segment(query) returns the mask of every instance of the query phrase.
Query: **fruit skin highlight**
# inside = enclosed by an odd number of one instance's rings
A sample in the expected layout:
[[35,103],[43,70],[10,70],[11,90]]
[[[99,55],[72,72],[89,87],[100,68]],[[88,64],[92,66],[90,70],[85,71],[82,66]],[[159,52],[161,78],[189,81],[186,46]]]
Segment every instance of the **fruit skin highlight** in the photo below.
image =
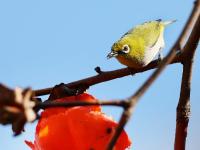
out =
[[[101,112],[100,106],[77,106],[75,107],[70,107],[66,108],[64,107],[50,108],[46,109],[41,113],[41,117],[38,123],[36,128],[35,139],[34,143],[27,141],[25,141],[28,146],[33,150],[104,150],[112,137],[117,126],[117,123],[112,119]],[[60,99],[54,100],[59,102],[80,101],[98,101],[94,97],[86,93],[80,95],[67,97]],[[116,150],[124,150],[130,146],[131,142],[124,130],[120,136],[114,148]]]

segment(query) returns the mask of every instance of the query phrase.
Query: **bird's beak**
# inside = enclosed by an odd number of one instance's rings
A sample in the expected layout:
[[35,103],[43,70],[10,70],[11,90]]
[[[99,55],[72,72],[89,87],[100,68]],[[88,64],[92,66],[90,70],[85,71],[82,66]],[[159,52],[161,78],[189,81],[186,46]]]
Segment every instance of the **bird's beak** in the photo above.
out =
[[113,51],[112,51],[107,55],[107,59],[109,59],[113,57],[115,57],[119,54],[117,52]]

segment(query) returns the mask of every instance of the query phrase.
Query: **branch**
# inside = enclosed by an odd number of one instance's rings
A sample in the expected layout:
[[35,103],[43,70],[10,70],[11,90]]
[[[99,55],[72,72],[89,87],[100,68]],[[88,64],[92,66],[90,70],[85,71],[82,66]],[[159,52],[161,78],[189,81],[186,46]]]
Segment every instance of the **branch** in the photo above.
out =
[[128,99],[130,103],[129,107],[126,108],[128,109],[125,109],[120,119],[119,124],[112,139],[111,140],[107,148],[107,150],[112,150],[116,142],[120,135],[126,124],[129,120],[131,115],[132,115],[133,110],[135,107],[140,98],[152,84],[164,69],[166,66],[166,65],[170,63],[176,55],[176,46],[173,46],[173,47],[167,56],[161,63],[159,67],[154,72],[143,84],[136,92],[136,93],[129,98]]
[[40,102],[36,104],[35,108],[38,109],[44,109],[56,107],[66,107],[83,106],[94,106],[98,105],[109,106],[117,106],[121,107],[126,108],[128,104],[128,102],[124,100],[118,101],[120,100],[106,101],[100,101],[92,102],[86,101],[82,100],[84,101],[80,101],[66,102],[62,102],[50,101]]
[[185,146],[187,133],[187,129],[189,121],[190,111],[190,93],[192,73],[193,61],[195,52],[198,45],[198,43],[200,35],[200,1],[197,1],[196,9],[195,16],[199,18],[198,19],[194,27],[190,37],[188,41],[183,49],[185,51],[184,53],[183,66],[182,80],[181,87],[181,91],[179,101],[177,108],[176,128],[175,140],[174,149],[177,150],[185,150]]
[[[120,69],[111,71],[106,71],[102,72],[99,74],[95,76],[90,77],[80,80],[65,84],[68,88],[70,88],[74,89],[79,88],[80,85],[86,87],[86,88],[99,83],[104,82],[118,78],[124,77],[125,76],[132,75],[138,73],[144,72],[149,70],[157,68],[159,64],[159,62],[160,61],[156,60],[154,61],[153,61],[148,65],[144,67],[139,69],[125,68]],[[40,96],[50,94],[50,93],[53,88],[54,87],[50,87],[50,88],[41,89],[37,90],[34,90],[33,92],[35,96]],[[177,55],[171,63],[172,64],[181,62],[182,59],[181,55]]]
[[[95,69],[98,75],[94,76],[84,79],[65,84],[66,87],[72,89],[71,93],[75,92],[76,94],[76,89],[80,88],[85,89],[93,85],[103,82],[142,72],[157,68],[153,73],[135,93],[130,97],[126,100],[105,101],[91,102],[78,101],[74,102],[60,102],[50,101],[40,102],[34,101],[34,110],[43,109],[53,107],[66,107],[79,106],[100,105],[109,106],[107,105],[123,107],[124,109],[123,113],[120,119],[119,124],[107,148],[108,150],[112,150],[117,140],[133,112],[134,109],[141,97],[153,83],[165,68],[168,64],[181,63],[183,64],[183,69],[181,89],[180,97],[179,102],[177,108],[177,118],[175,144],[175,150],[184,150],[187,132],[187,128],[189,120],[190,108],[190,85],[192,73],[192,67],[194,55],[195,51],[197,47],[200,35],[200,0],[196,0],[194,8],[184,28],[179,37],[171,49],[169,53],[164,59],[161,63],[156,60],[152,62],[147,66],[139,69],[124,68],[112,71],[101,71],[101,68],[97,68]],[[15,102],[15,97],[11,99],[12,105],[6,103],[5,98],[7,95],[0,96],[0,108],[9,108],[14,105],[15,106],[20,105]],[[53,88],[48,88],[44,89],[36,90],[32,92],[32,96],[39,96],[49,94],[53,91]],[[23,112],[26,110],[25,104],[21,104],[19,112]],[[24,112],[23,124],[21,123],[23,125],[28,118]],[[8,122],[11,120],[4,120],[0,122],[6,123],[14,123],[14,118],[12,122]],[[7,109],[1,112],[5,113],[15,113]],[[2,89],[12,93],[13,95],[13,91],[3,87]],[[25,99],[25,93],[20,92],[22,99]],[[26,109],[33,110],[33,105],[32,105]],[[192,31],[188,39],[186,40],[187,36],[192,29]],[[28,98],[31,105],[31,94]],[[179,49],[183,53],[176,53]],[[183,48],[184,41],[187,42]],[[50,100],[55,99],[55,97],[51,97]],[[20,131],[22,130],[23,126],[20,127]],[[57,94],[61,97],[63,95]],[[12,118],[13,114],[10,115]],[[194,25],[193,29],[191,27]]]
[[181,37],[180,35],[178,41],[180,42],[176,44],[178,45],[177,46],[180,51],[182,49],[186,39],[187,39],[190,28],[191,30],[192,28],[200,13],[200,9],[199,6],[200,8],[199,4],[199,0],[197,0],[193,3],[195,4],[194,7],[194,8],[191,13],[185,26],[182,32],[182,33]]
[[[129,98],[130,104],[124,111],[120,119],[119,124],[112,139],[111,140],[107,148],[107,150],[112,150],[117,140],[129,119],[132,113],[135,106],[139,100],[139,99],[152,84],[155,80],[160,74],[163,71],[167,64],[168,64],[174,59],[176,55],[176,50],[181,47],[178,47],[185,37],[185,35],[189,32],[190,28],[190,25],[196,23],[195,28],[194,27],[190,37],[194,37],[198,39],[199,39],[199,34],[196,34],[196,32],[200,32],[198,28],[199,26],[199,21],[196,22],[195,17],[196,17],[196,13],[191,13],[194,15],[192,16],[190,16],[182,32],[172,48],[171,49],[169,53],[166,57],[161,63],[157,70],[154,71],[154,72],[146,81],[136,92],[136,93]],[[184,48],[182,51],[182,53],[187,52],[190,47],[188,46],[187,45],[190,44],[191,40],[195,40],[190,38],[189,39],[187,42],[186,47],[188,48]],[[193,11],[191,12],[199,12],[199,1],[198,1],[193,9]],[[184,61],[187,61],[186,56]],[[197,45],[198,41],[194,44]]]
[[[99,75],[94,76],[84,79],[76,81],[66,84],[67,87],[72,88],[76,88],[81,85],[86,85],[86,87],[87,87],[103,82],[126,76],[137,73],[139,73],[153,69],[157,68],[159,64],[159,61],[156,60],[152,62],[147,66],[143,68],[139,69],[124,68],[112,71],[101,72]],[[198,16],[200,10],[198,9],[199,5],[197,4],[194,6],[198,8],[193,9],[193,10],[184,28],[175,45],[174,46],[175,49],[180,50],[184,42],[185,41],[189,31],[194,23],[194,22]],[[48,88],[35,90],[33,91],[35,96],[40,96],[50,94],[51,91],[53,87]],[[172,64],[177,63],[181,61],[181,57],[177,56],[171,63]],[[198,3],[198,2],[199,1],[195,2]]]

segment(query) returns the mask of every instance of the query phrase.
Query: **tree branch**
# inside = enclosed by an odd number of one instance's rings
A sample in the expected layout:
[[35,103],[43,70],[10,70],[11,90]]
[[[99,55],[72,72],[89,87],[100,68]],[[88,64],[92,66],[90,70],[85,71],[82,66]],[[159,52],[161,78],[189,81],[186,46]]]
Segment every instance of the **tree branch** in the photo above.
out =
[[50,101],[40,102],[36,104],[35,108],[37,109],[41,109],[60,107],[66,107],[83,106],[94,106],[98,105],[109,106],[117,106],[121,107],[126,108],[128,104],[128,102],[124,100],[114,100],[112,101],[98,101],[94,102],[84,101],[80,101],[66,102],[62,102]]
[[[149,70],[154,69],[158,67],[159,61],[157,60],[155,60],[148,65],[144,67],[139,69],[125,68],[120,69],[111,71],[104,71],[97,75],[80,80],[65,84],[67,87],[76,89],[77,88],[81,85],[86,86],[84,87],[89,87],[96,84],[104,82],[118,78],[124,77],[125,76],[132,75],[138,73],[144,72]],[[50,93],[53,88],[54,87],[50,87],[50,88],[41,89],[37,90],[33,90],[34,95],[36,96],[40,96],[50,94]],[[171,63],[171,64],[178,63],[182,61],[182,59],[181,55],[178,54],[175,58]]]
[[188,19],[188,21],[187,21],[185,26],[182,32],[182,33],[181,37],[180,35],[178,41],[180,42],[178,43],[177,44],[177,48],[180,50],[183,48],[186,41],[185,40],[187,39],[190,28],[191,30],[192,28],[200,13],[200,9],[199,0],[196,0],[194,3],[194,7]]
[[191,83],[192,73],[193,61],[196,48],[197,48],[200,35],[200,1],[197,1],[196,9],[198,9],[196,12],[196,17],[197,15],[198,19],[194,27],[190,37],[188,41],[183,49],[184,53],[183,65],[182,81],[181,85],[181,89],[179,101],[177,108],[176,128],[175,140],[174,149],[177,150],[185,150],[185,146],[187,134],[187,129],[189,121],[190,111],[190,97]]
[[[112,71],[101,72],[100,74],[84,79],[76,81],[66,84],[67,87],[72,88],[76,88],[81,85],[85,85],[87,87],[103,82],[126,76],[137,73],[139,73],[153,69],[157,68],[159,63],[156,59],[155,61],[152,62],[147,66],[140,69],[138,69],[124,68]],[[199,5],[197,4],[193,10],[184,28],[175,45],[174,44],[174,49],[179,50],[180,50],[185,41],[189,31],[192,27],[198,15],[200,10],[198,9]],[[33,91],[35,96],[40,96],[50,94],[51,91],[53,87],[48,88],[35,90]],[[181,61],[181,57],[177,56],[171,63],[172,64],[177,63]],[[197,3],[198,3],[198,1],[194,2]]]
[[140,98],[152,84],[155,80],[160,74],[163,71],[167,64],[169,64],[176,55],[176,50],[177,50],[175,45],[174,45],[169,53],[166,58],[162,61],[160,65],[146,81],[136,92],[136,93],[129,98],[128,99],[130,103],[129,107],[126,108],[128,109],[125,109],[120,119],[119,124],[112,139],[111,140],[107,148],[107,150],[112,150],[116,142],[120,135],[126,124],[129,120],[131,115],[132,115],[133,110],[135,107]]
[[[182,53],[186,52],[192,47],[187,46],[188,44],[192,44],[189,42],[193,42],[196,41],[196,39],[192,39],[192,37],[195,38],[199,39],[200,34],[196,34],[196,32],[200,32],[198,28],[200,28],[199,23],[199,18],[197,22],[194,18],[198,18],[196,17],[196,13],[198,17],[198,14],[195,12],[199,12],[199,1],[198,1],[194,7],[192,11],[193,16],[189,16],[192,18],[189,18],[182,32],[172,48],[171,49],[169,53],[166,57],[161,63],[159,67],[154,72],[146,81],[135,93],[135,94],[131,96],[128,100],[130,101],[130,105],[124,111],[120,119],[119,124],[112,139],[111,140],[107,148],[107,150],[112,150],[117,140],[129,119],[132,113],[135,106],[139,100],[139,99],[152,84],[155,80],[160,74],[163,71],[167,64],[168,64],[173,60],[176,55],[176,50],[180,47],[176,47],[181,44],[179,43],[184,39],[186,34],[188,33],[190,29],[190,25],[195,23],[195,27],[194,27],[190,37],[186,44],[185,48],[182,51]],[[186,56],[184,61],[187,61]],[[198,39],[197,42],[194,44],[197,45],[198,41]]]
[[[153,83],[165,68],[168,64],[179,63],[181,62],[183,65],[183,70],[181,87],[181,91],[179,101],[177,108],[177,118],[176,127],[175,142],[174,146],[175,150],[185,150],[185,147],[190,110],[190,86],[192,75],[192,68],[195,51],[197,47],[200,35],[200,0],[197,0],[185,26],[179,37],[173,46],[168,54],[161,63],[156,60],[152,62],[147,66],[139,69],[124,68],[116,70],[110,71],[101,71],[101,68],[96,68],[97,75],[80,80],[65,84],[68,88],[73,89],[79,89],[80,87],[84,89],[96,84],[107,81],[142,72],[157,68],[153,73],[135,93],[127,99],[125,100],[106,101],[90,102],[79,101],[73,102],[57,102],[53,101],[37,102],[34,108],[38,110],[53,107],[66,107],[79,106],[100,105],[109,106],[107,105],[123,107],[124,109],[117,128],[114,135],[109,144],[107,148],[108,150],[112,150],[117,140],[133,112],[134,109],[141,97],[148,89]],[[32,95],[37,96],[45,95],[51,93],[53,88],[47,88],[45,89],[34,90]],[[6,101],[4,94],[0,99],[0,105],[2,108]],[[182,53],[176,53],[179,49]],[[6,123],[6,119],[1,122]],[[188,39],[189,33],[192,30]],[[183,47],[184,43],[186,45]]]

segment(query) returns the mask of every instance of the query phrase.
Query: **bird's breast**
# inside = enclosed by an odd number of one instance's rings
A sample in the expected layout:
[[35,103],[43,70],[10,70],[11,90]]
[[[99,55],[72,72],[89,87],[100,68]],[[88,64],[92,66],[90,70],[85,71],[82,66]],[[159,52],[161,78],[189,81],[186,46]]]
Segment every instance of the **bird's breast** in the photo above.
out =
[[133,58],[129,58],[122,56],[118,56],[116,57],[120,63],[127,66],[131,68],[135,68],[135,69],[143,67],[145,65],[141,62],[140,62],[137,60]]

